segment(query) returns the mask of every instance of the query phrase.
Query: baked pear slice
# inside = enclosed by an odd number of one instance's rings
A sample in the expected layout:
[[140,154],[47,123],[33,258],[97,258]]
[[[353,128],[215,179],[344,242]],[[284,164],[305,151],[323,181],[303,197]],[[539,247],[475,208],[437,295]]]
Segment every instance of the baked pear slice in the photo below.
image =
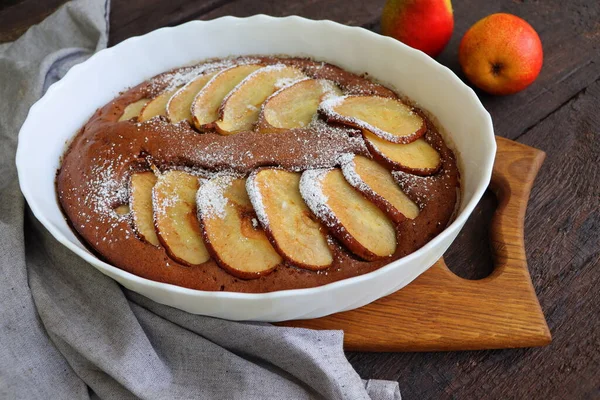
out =
[[431,175],[437,172],[441,166],[441,158],[439,154],[424,138],[420,138],[408,144],[402,144],[392,143],[376,136],[367,131],[363,130],[363,136],[368,149],[375,159],[392,169],[397,169],[417,175],[424,176]]
[[270,272],[282,262],[282,258],[273,247],[257,220],[246,190],[246,180],[229,176],[222,175],[212,178],[201,186],[197,196],[198,212],[207,246],[217,263],[224,269],[236,277],[244,279],[252,279],[257,278]]
[[181,86],[172,89],[166,90],[161,93],[157,96],[152,99],[142,108],[138,117],[138,122],[143,122],[157,116],[166,116],[166,108],[169,101],[174,94],[179,90]]
[[419,214],[419,207],[400,189],[391,172],[377,162],[363,156],[357,155],[352,155],[350,159],[343,163],[341,167],[344,176],[348,183],[363,194],[368,199],[388,215],[394,222],[398,223],[408,219],[415,219]]
[[425,120],[409,106],[397,99],[375,96],[365,96],[352,95],[325,100],[319,107],[320,112],[329,120],[368,131],[377,136],[392,143],[411,143],[426,133],[427,127]]
[[114,208],[115,213],[120,216],[125,216],[130,215],[131,212],[129,204],[121,204]]
[[277,132],[297,128],[302,128],[306,126],[310,123],[317,112],[318,107],[322,99],[331,96],[339,96],[343,93],[333,82],[325,80],[305,79],[290,85],[276,92],[266,100],[263,106],[258,120],[257,129],[261,132]]
[[124,121],[129,120],[139,115],[141,111],[150,100],[146,98],[134,102],[127,105],[118,121]]
[[149,171],[145,172],[132,173],[130,180],[130,185],[129,208],[131,211],[133,227],[136,234],[140,239],[155,246],[160,244],[159,240],[155,231],[152,195],[153,189],[157,181],[157,179],[154,173]]
[[209,260],[210,256],[203,241],[199,222],[196,216],[196,194],[200,185],[199,177],[183,171],[171,170],[160,175],[154,188],[153,195],[154,220],[159,239],[171,258],[183,264],[192,266],[202,264]]
[[349,184],[344,177],[341,170],[337,169],[327,169],[307,170],[302,175],[300,183],[300,191],[304,200],[313,213],[329,228],[331,233],[353,253],[362,258],[369,261],[390,257],[395,252],[397,244],[395,228],[392,222],[383,212]]
[[232,90],[223,101],[219,110],[219,118],[215,124],[216,130],[223,135],[228,135],[251,130],[257,121],[261,107],[267,98],[277,90],[288,84],[306,77],[298,68],[280,64],[275,65],[270,65],[259,69],[249,75]]
[[246,183],[246,188],[258,219],[275,249],[290,263],[299,267],[312,270],[319,270],[327,268],[333,263],[333,257],[328,245],[322,226],[306,205],[300,193],[299,187],[301,174],[280,169],[270,168],[264,168],[253,171]]
[[166,106],[166,115],[171,123],[177,123],[186,120],[192,123],[191,105],[198,92],[208,83],[217,72],[215,71],[208,73],[202,74],[186,84],[176,92],[170,98]]
[[195,127],[200,130],[206,130],[214,128],[214,123],[219,117],[218,111],[223,99],[244,79],[250,74],[262,67],[262,65],[252,64],[234,66],[224,70],[215,75],[197,94],[194,99],[191,106],[191,112]]

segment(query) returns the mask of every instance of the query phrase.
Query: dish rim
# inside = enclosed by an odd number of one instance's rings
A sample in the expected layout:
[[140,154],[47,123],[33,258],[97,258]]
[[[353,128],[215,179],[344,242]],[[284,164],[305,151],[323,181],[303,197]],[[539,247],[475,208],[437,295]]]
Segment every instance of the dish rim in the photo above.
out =
[[[317,292],[328,291],[358,284],[374,279],[391,269],[399,268],[401,264],[408,263],[431,251],[440,244],[451,232],[460,230],[472,212],[487,188],[491,179],[496,150],[492,120],[490,115],[481,103],[474,91],[460,80],[449,68],[437,62],[425,54],[391,38],[377,34],[361,27],[351,27],[328,20],[314,20],[296,16],[276,17],[260,14],[243,18],[227,16],[207,21],[191,21],[177,26],[160,28],[143,35],[131,37],[112,47],[98,51],[87,60],[72,67],[63,78],[50,86],[47,91],[30,109],[26,119],[20,130],[16,158],[16,162],[20,188],[33,214],[60,243],[103,272],[108,272],[128,281],[133,281],[140,285],[200,299],[207,297],[219,299],[250,300],[273,300],[285,297],[309,296]],[[493,138],[485,147],[491,152],[481,167],[484,179],[475,189],[471,198],[448,226],[421,248],[368,273],[336,281],[320,286],[255,293],[198,290],[151,280],[123,270],[104,261],[92,254],[82,249],[60,232],[59,228],[46,217],[39,204],[35,202],[25,179],[23,164],[28,161],[22,145],[22,135],[32,129],[30,116],[45,104],[49,100],[52,93],[59,91],[69,77],[85,73],[90,64],[99,59],[109,61],[112,53],[124,46],[130,46],[144,37],[159,35],[163,32],[197,24],[232,23],[256,23],[262,21],[293,21],[308,24],[323,24],[340,31],[340,35],[350,31],[359,31],[371,41],[392,42],[410,52],[422,62],[433,66],[447,79],[453,80],[464,94],[472,98],[477,109],[485,118],[486,131],[480,134]],[[417,277],[431,266],[419,270]]]

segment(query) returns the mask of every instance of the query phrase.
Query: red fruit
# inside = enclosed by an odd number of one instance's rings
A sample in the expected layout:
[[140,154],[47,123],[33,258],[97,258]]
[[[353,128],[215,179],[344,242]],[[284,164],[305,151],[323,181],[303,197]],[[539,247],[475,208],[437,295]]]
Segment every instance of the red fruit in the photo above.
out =
[[521,91],[531,84],[538,76],[543,64],[543,51],[540,39],[536,31],[524,20],[511,14],[497,13],[484,18],[473,25],[465,34],[460,44],[459,53],[459,61],[462,69],[469,81],[481,89],[491,94],[502,95],[512,94]]
[[383,10],[381,25],[383,34],[394,38],[433,57],[439,55],[450,40],[454,26],[454,21],[451,0],[387,0]]

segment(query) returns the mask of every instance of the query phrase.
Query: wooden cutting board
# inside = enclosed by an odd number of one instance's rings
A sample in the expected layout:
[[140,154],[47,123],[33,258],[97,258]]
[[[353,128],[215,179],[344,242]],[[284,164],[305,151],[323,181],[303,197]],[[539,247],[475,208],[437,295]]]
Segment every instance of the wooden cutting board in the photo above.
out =
[[545,156],[543,151],[497,136],[498,149],[490,187],[498,197],[498,207],[491,224],[490,237],[495,266],[491,275],[481,280],[467,280],[459,277],[449,270],[442,259],[410,284],[399,291],[361,308],[316,319],[284,322],[280,325],[318,329],[342,329],[345,333],[344,348],[349,351],[435,351],[489,349],[542,346],[550,343],[551,336],[529,275],[524,244],[524,218],[531,188]]

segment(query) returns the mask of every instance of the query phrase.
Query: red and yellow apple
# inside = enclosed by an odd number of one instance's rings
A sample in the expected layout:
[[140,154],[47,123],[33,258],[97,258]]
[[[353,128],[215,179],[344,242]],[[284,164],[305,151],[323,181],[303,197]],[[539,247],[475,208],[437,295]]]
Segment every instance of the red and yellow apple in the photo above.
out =
[[462,69],[468,80],[481,89],[489,93],[499,95],[507,95],[521,91],[531,84],[538,76],[543,64],[543,51],[540,39],[536,31],[524,20],[514,15],[503,13],[498,13],[485,17],[473,25],[465,34],[460,44],[459,51],[459,61]]
[[382,33],[398,40],[433,57],[439,55],[450,40],[454,26],[453,10],[450,0],[387,0],[383,10],[381,23]]

